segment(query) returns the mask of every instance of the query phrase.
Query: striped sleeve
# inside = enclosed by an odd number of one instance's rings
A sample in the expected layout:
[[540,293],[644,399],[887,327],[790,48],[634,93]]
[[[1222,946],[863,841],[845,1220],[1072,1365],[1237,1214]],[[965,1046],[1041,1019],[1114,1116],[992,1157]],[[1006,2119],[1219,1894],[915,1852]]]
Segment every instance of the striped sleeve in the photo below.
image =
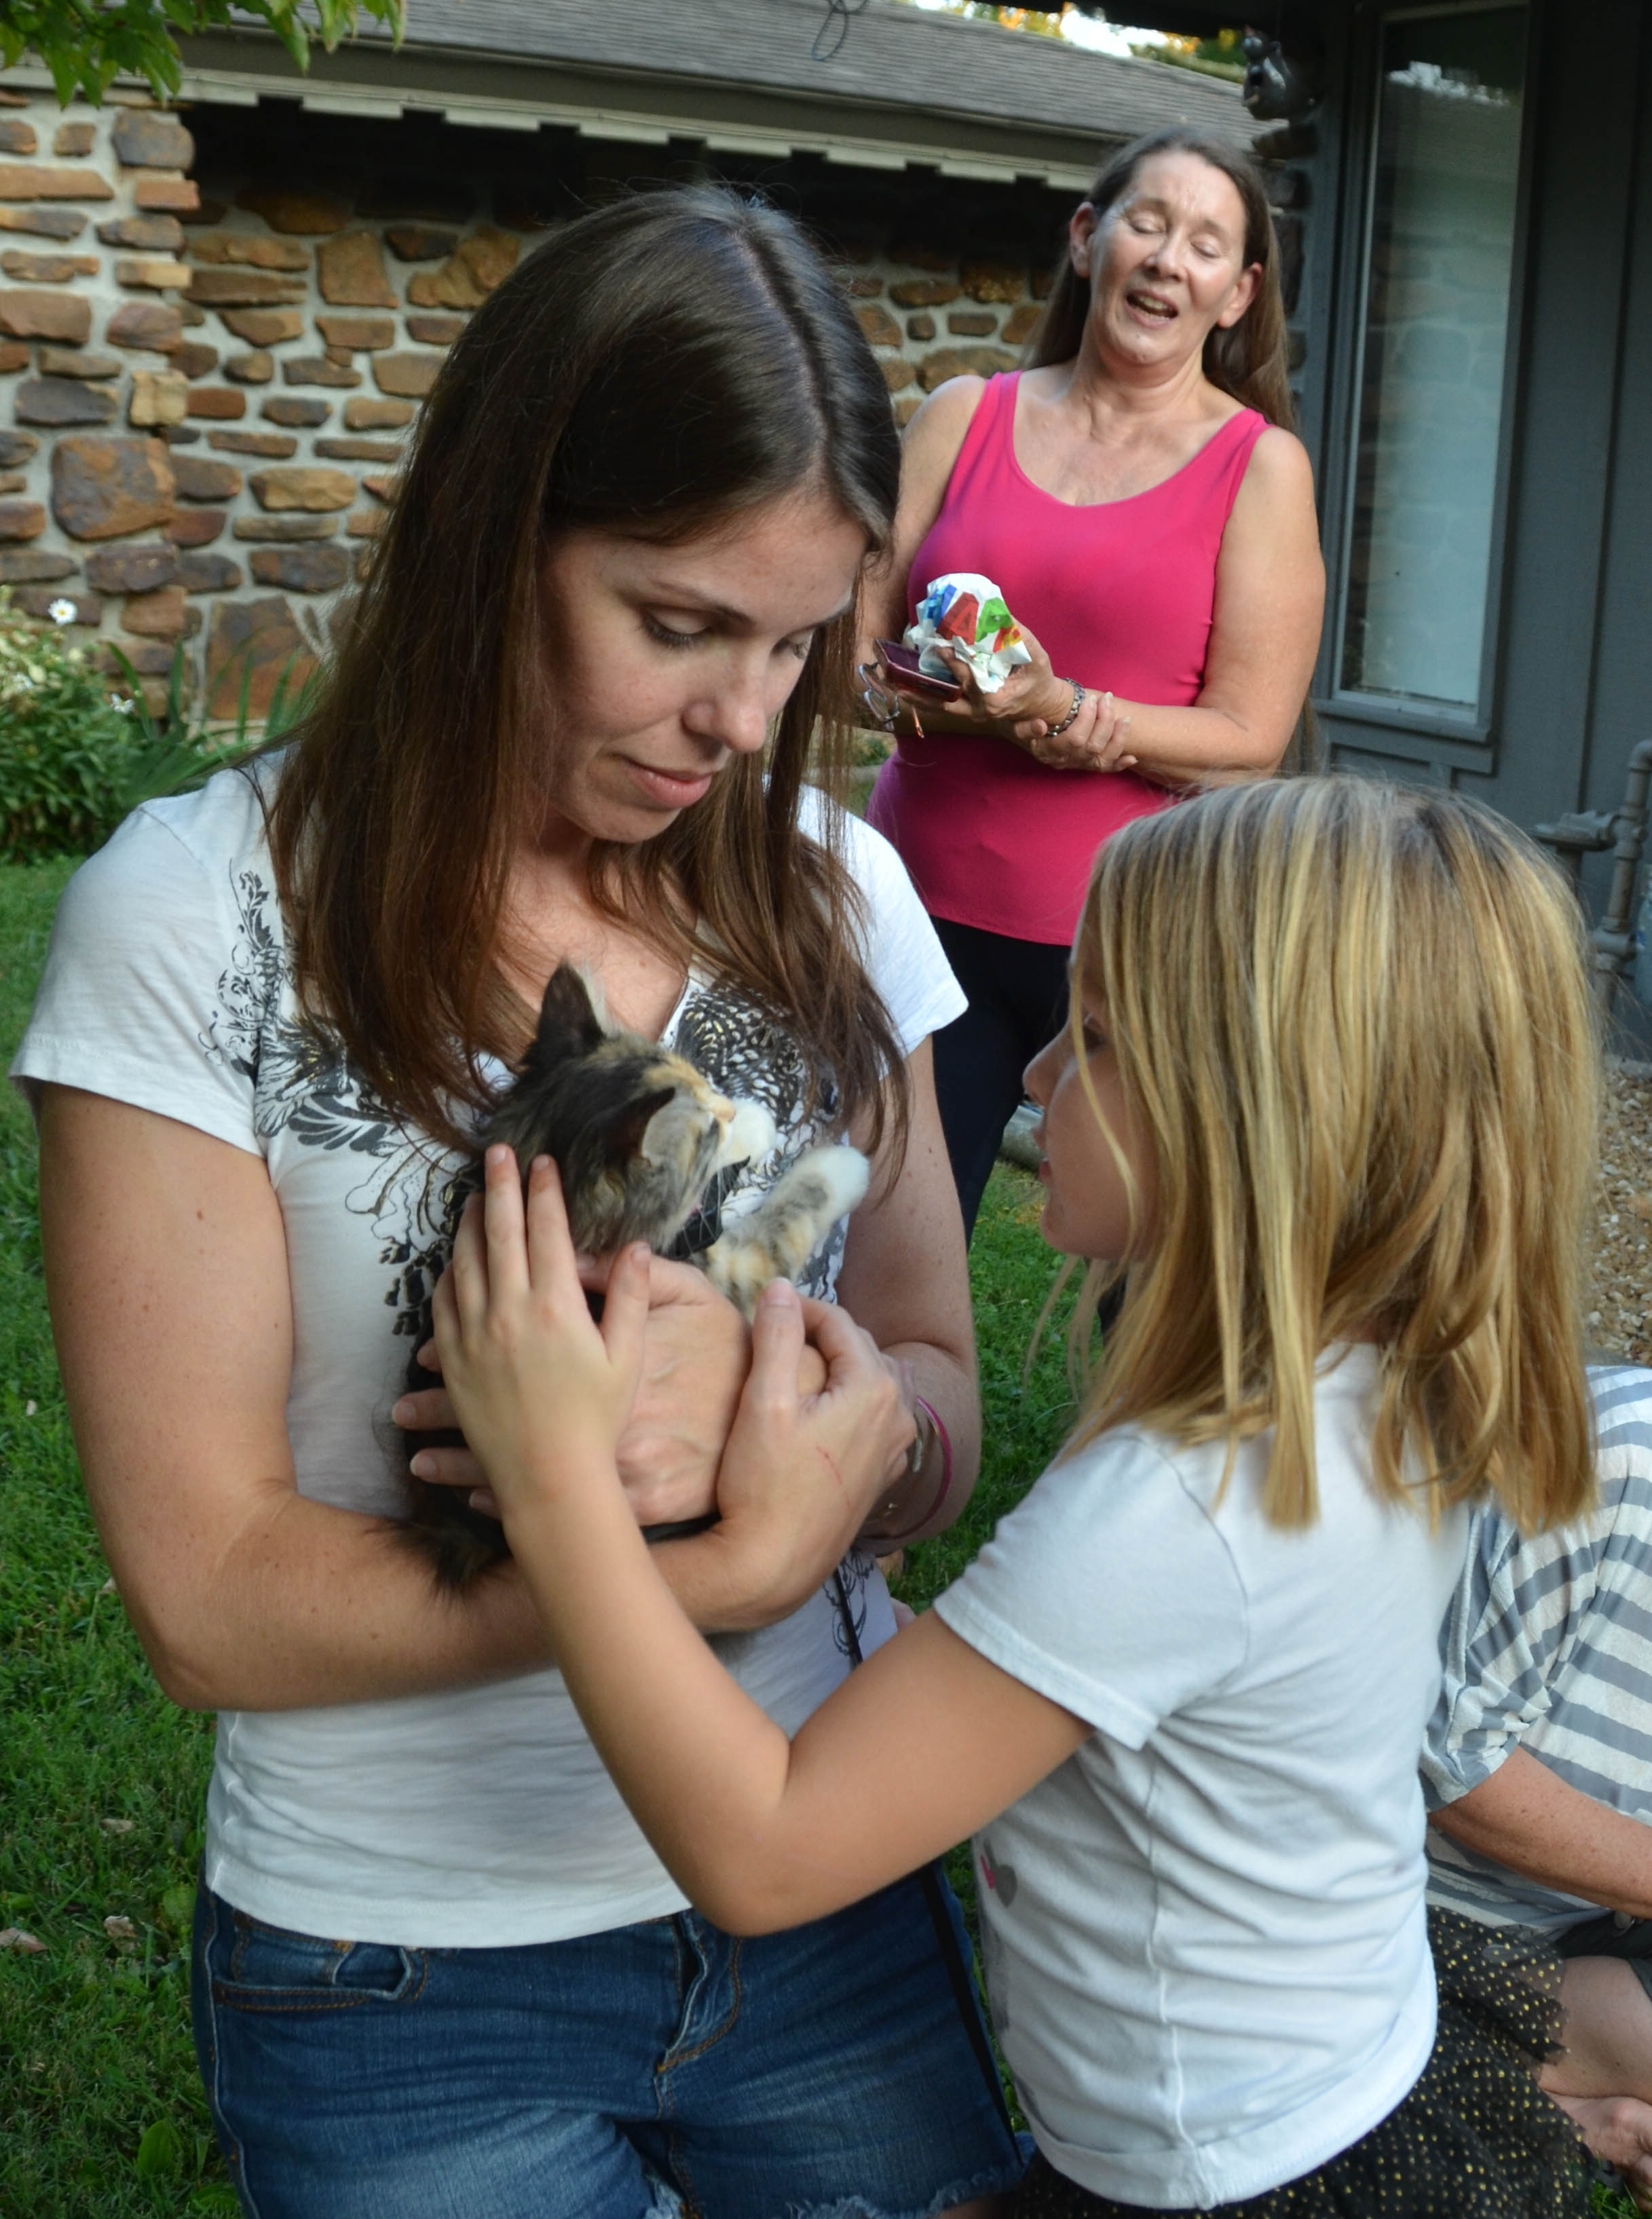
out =
[[[1442,1631],[1443,1688],[1425,1744],[1422,1768],[1425,1798],[1433,1809],[1455,1801],[1489,1779],[1517,1746],[1537,1758],[1569,1786],[1612,1808],[1652,1823],[1652,1372],[1624,1367],[1591,1374],[1598,1431],[1599,1505],[1584,1520],[1526,1540],[1494,1508],[1476,1514],[1463,1578]],[[1486,1917],[1488,1905],[1503,1902],[1502,1916],[1538,1920],[1581,1916],[1574,1899],[1519,1880],[1431,1831],[1432,1896]]]

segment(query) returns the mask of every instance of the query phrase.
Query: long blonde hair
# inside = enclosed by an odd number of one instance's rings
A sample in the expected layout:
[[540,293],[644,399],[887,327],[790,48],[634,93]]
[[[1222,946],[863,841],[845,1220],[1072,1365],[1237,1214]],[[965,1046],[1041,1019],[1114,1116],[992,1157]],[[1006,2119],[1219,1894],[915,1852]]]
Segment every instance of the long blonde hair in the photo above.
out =
[[1593,1498],[1593,1423],[1582,1362],[1581,1294],[1597,1128],[1599,1051],[1577,904],[1555,869],[1516,829],[1462,797],[1332,777],[1259,783],[1214,792],[1126,827],[1102,848],[1087,902],[1074,960],[1075,1049],[1081,990],[1101,1002],[1126,1096],[1156,1164],[1154,1216],[1071,1446],[1129,1423],[1189,1443],[1274,1434],[1261,1503],[1273,1524],[1300,1528],[1317,1517],[1314,1392],[1316,1362],[1331,1344],[1374,1339],[1382,1359],[1372,1464],[1382,1495],[1441,1506],[1489,1489],[1526,1532],[1576,1515]]

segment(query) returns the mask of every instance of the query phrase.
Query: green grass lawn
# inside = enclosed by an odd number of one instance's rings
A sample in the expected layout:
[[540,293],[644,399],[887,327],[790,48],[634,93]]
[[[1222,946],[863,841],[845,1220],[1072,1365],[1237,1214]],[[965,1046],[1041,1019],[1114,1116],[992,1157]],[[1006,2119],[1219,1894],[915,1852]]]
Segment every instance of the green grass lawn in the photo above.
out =
[[[46,1955],[0,1954],[0,2212],[35,2219],[238,2210],[219,2166],[189,2044],[187,1936],[212,1724],[175,1710],[157,1691],[116,1600],[82,1496],[42,1300],[35,1219],[33,1134],[26,1111],[8,1087],[0,1101],[0,1924],[38,1936]],[[57,894],[72,866],[0,867],[0,1046],[8,1059],[26,1019]],[[131,1922],[111,1936],[106,1919]]]
[[[26,1114],[9,1088],[0,1094],[0,1927],[23,1929],[46,1945],[40,1955],[0,1950],[0,2214],[6,2219],[110,2219],[237,2210],[213,2144],[188,2034],[187,1936],[212,1737],[211,1721],[176,1710],[158,1694],[114,1593],[81,1493],[46,1319],[35,1227],[33,1137]],[[1024,1379],[1024,1353],[1056,1267],[1036,1233],[1038,1189],[1030,1178],[1000,1165],[989,1190],[972,1255],[987,1443],[981,1482],[969,1511],[951,1532],[912,1551],[900,1592],[921,1607],[972,1556],[1054,1450],[1070,1412],[1059,1333],[1053,1333]],[[0,866],[0,1048],[8,1060],[27,1016],[56,898],[70,865]],[[1599,2209],[1630,2219],[1630,2205],[1601,2199]],[[967,1865],[955,1858],[955,1879],[967,1890]]]

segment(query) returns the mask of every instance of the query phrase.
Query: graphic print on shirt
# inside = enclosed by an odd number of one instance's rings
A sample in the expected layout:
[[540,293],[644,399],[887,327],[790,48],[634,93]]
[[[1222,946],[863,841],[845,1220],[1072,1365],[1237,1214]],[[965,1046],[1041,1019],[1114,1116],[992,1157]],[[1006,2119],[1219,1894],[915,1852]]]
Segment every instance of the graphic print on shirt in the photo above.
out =
[[[277,898],[260,872],[244,868],[233,881],[239,932],[217,985],[215,1005],[200,1043],[209,1061],[224,1061],[252,1084],[255,1131],[266,1142],[285,1131],[301,1145],[369,1158],[375,1168],[346,1198],[351,1213],[369,1217],[385,1246],[382,1260],[400,1272],[411,1266],[417,1279],[418,1234],[422,1223],[435,1235],[461,1167],[456,1159],[409,1135],[357,1071],[341,1042],[325,1028],[299,1016]],[[397,1288],[385,1300],[399,1308],[405,1303],[405,1291]]]
[[248,869],[236,875],[234,898],[241,931],[217,985],[217,1003],[201,1041],[209,1061],[223,1061],[252,1082],[256,1131],[264,1140],[289,1127],[304,1144],[385,1158],[409,1147],[407,1138],[351,1065],[340,1042],[320,1028],[289,1016],[283,1007],[293,979],[273,891],[258,872]]
[[[736,1221],[808,1151],[833,1135],[837,1120],[840,1097],[829,1069],[814,1077],[797,1037],[755,1004],[726,986],[707,985],[692,993],[662,1042],[696,1066],[725,1097],[756,1101],[770,1112],[779,1137],[767,1175],[759,1180],[749,1166],[733,1166],[719,1174],[671,1252],[686,1260],[714,1244],[722,1234],[725,1215]],[[847,1237],[847,1221],[840,1221],[809,1260],[795,1281],[802,1295],[829,1301]]]
[[[1000,2041],[1009,2032],[1011,2021],[1005,1962],[1001,1941],[994,1920],[984,1917],[979,1921],[978,1943],[983,1981],[986,1991],[991,2018]],[[989,1892],[1006,1911],[1013,1905],[1019,1886],[1015,1868],[996,1862],[989,1837],[981,1836],[975,1843],[978,1889]],[[1025,2091],[1020,2091],[1025,2105]]]
[[978,1854],[981,1881],[989,1890],[994,1892],[1006,1911],[1013,1905],[1018,1888],[1017,1875],[1014,1866],[995,1863],[989,1837],[982,1837]]
[[[771,1113],[779,1139],[768,1176],[760,1182],[741,1165],[720,1173],[671,1252],[685,1260],[716,1242],[724,1229],[724,1215],[738,1219],[804,1154],[835,1132],[840,1100],[833,1073],[824,1070],[816,1085],[802,1048],[793,1034],[754,1004],[725,986],[707,986],[687,1001],[664,1041],[696,1066],[728,1098],[757,1100]],[[843,1606],[831,1618],[834,1645],[851,1663],[857,1658],[867,1622],[867,1589],[876,1569],[873,1555],[855,1548],[839,1566]],[[847,1221],[840,1221],[796,1277],[803,1296],[829,1301],[847,1240]]]

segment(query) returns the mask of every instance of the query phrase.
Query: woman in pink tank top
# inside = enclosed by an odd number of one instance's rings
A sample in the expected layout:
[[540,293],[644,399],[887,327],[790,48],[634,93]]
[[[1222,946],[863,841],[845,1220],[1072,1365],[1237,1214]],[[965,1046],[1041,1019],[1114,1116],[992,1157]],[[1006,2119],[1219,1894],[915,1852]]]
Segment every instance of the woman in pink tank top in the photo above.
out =
[[1292,432],[1276,244],[1261,176],[1243,153],[1178,128],[1136,143],[1113,159],[1071,221],[1068,248],[1024,373],[943,384],[918,411],[906,433],[902,502],[891,556],[865,607],[866,640],[899,636],[932,579],[964,570],[991,578],[1027,637],[1034,660],[994,694],[983,694],[958,662],[963,699],[902,718],[897,750],[879,776],[868,817],[900,849],[971,1002],[967,1013],[935,1037],[937,1090],[967,1232],[1028,1062],[1065,1016],[1065,957],[1096,850],[1115,830],[1193,786],[1275,771],[1299,716],[1319,642],[1325,589],[1307,457]]

